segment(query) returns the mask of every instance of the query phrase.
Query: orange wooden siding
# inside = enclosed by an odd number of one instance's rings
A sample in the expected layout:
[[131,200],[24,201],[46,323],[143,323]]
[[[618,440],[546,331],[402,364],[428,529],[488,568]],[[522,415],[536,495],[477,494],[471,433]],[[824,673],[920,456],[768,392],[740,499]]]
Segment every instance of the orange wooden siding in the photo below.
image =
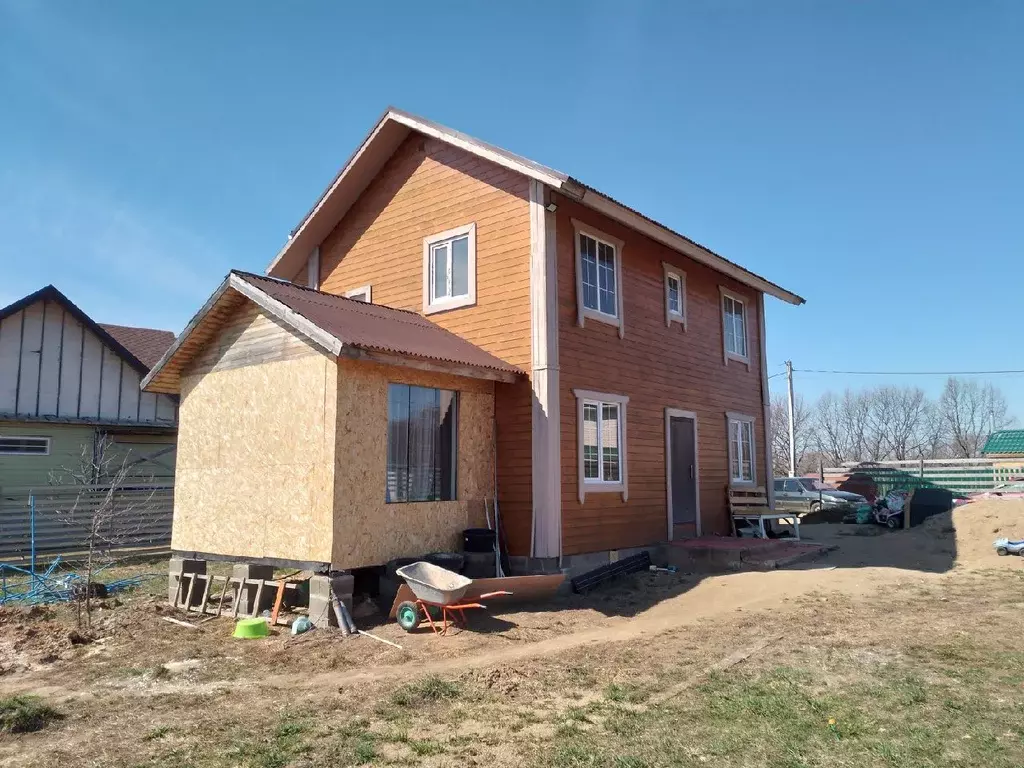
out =
[[[430,314],[431,320],[529,373],[531,366],[530,252],[529,191],[527,178],[436,140],[414,134],[408,138],[320,246],[320,290],[337,294],[371,284],[373,303],[423,312],[423,238],[470,223],[476,223],[476,305]],[[528,380],[513,385],[498,384],[495,389],[499,474],[498,478],[500,509],[513,554],[529,554],[531,523],[531,392]],[[294,278],[300,284],[307,282],[305,265]]]
[[[697,412],[700,510],[704,534],[728,533],[725,488],[729,480],[726,411],[740,412],[755,417],[757,481],[764,483],[765,429],[762,397],[758,292],[560,196],[556,225],[558,261],[563,549],[566,555],[650,544],[667,539],[666,465],[664,408],[668,407]],[[628,477],[628,501],[623,502],[620,494],[588,492],[582,505],[578,501],[578,473],[576,388],[628,396],[626,449]],[[621,340],[616,327],[588,318],[583,328],[577,327],[574,218],[625,242],[622,267],[625,333]],[[749,364],[724,362],[720,285],[747,299]],[[662,260],[686,272],[687,331],[676,323],[666,328]]]

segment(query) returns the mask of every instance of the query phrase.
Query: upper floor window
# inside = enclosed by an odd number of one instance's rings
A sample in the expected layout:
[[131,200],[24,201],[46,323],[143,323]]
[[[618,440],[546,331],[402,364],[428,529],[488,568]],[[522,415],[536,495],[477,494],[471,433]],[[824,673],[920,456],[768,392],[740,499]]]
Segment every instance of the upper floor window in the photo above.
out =
[[476,302],[476,247],[474,223],[425,238],[423,250],[423,309],[425,314],[471,305]]
[[396,383],[388,383],[388,426],[387,441],[386,502],[448,501],[456,498],[458,392]]
[[343,296],[349,298],[367,303],[372,303],[372,285],[366,285],[345,292]]
[[626,407],[629,397],[581,390],[574,390],[577,400],[579,475],[579,495],[581,504],[587,492],[619,492],[626,496]]
[[666,322],[666,326],[670,327],[673,321],[681,323],[685,330],[686,320],[685,273],[663,261]]
[[722,309],[724,348],[725,360],[734,359],[749,363],[747,329],[747,310],[745,300],[722,289]]
[[50,437],[24,436],[0,436],[0,455],[50,455]]
[[623,333],[622,311],[623,307],[622,288],[622,242],[599,232],[573,219],[576,242],[576,256],[578,325],[582,326],[585,318],[591,318],[618,326],[620,338]]

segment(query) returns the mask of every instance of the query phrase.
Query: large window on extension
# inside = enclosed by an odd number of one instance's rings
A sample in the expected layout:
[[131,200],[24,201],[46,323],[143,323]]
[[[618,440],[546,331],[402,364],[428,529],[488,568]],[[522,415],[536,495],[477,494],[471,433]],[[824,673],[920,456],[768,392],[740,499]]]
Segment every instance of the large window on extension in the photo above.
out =
[[455,500],[456,494],[458,392],[392,383],[388,385],[388,421],[386,487],[386,503]]
[[475,223],[424,238],[424,312],[429,313],[475,304],[476,282]]

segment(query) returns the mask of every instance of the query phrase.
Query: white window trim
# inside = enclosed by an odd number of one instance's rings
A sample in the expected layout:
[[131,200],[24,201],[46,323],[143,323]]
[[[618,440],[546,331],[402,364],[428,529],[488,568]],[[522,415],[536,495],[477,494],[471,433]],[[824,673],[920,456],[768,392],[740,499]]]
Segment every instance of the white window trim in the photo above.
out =
[[[731,291],[719,285],[720,293],[720,325],[722,334],[723,356],[724,364],[728,365],[729,361],[732,360],[743,363],[749,368],[750,360],[749,356],[750,350],[750,309],[753,303],[747,298]],[[743,330],[746,343],[747,355],[740,355],[728,350],[725,320],[725,306],[724,302],[726,297],[743,305]]]
[[[573,390],[577,403],[577,445],[578,467],[578,500],[583,505],[587,493],[621,493],[623,502],[628,501],[627,444],[627,412],[628,396],[577,389]],[[583,434],[584,426],[584,401],[615,403],[619,405],[620,472],[620,482],[611,482],[584,479],[584,468]]]
[[[731,412],[726,412],[726,430],[729,486],[741,486],[745,487],[756,486],[757,482],[756,441],[756,418],[746,414]],[[732,422],[750,422],[750,443],[749,447],[751,452],[750,462],[751,470],[751,480],[746,480],[736,478],[732,475],[732,471],[734,455],[731,437],[731,426]]]
[[[476,272],[476,227],[475,222],[426,237],[423,241],[423,314],[430,314],[476,304],[477,277]],[[468,293],[464,296],[443,299],[431,302],[430,257],[431,247],[443,241],[468,235]]]
[[[686,273],[667,262],[662,262],[663,270],[664,295],[666,327],[671,327],[672,322],[680,323],[685,332],[687,328],[686,314],[687,310],[686,283]],[[669,300],[669,277],[675,278],[679,282],[680,298],[680,312],[671,311]]]
[[[617,327],[619,337],[624,338],[624,310],[622,268],[624,242],[573,218],[575,259],[577,315],[577,327],[584,327],[585,318],[591,318]],[[615,248],[616,303],[617,317],[603,312],[585,307],[583,300],[582,262],[581,258],[580,239],[581,234]]]
[[9,435],[5,434],[0,437],[6,440],[17,440],[44,441],[46,449],[44,453],[17,451],[5,450],[0,447],[0,455],[19,456],[46,456],[50,455],[51,449],[51,438],[47,436],[29,435]]
[[366,298],[366,303],[372,303],[372,284],[368,284],[345,292],[344,295],[347,298],[352,298],[356,296],[365,294]]

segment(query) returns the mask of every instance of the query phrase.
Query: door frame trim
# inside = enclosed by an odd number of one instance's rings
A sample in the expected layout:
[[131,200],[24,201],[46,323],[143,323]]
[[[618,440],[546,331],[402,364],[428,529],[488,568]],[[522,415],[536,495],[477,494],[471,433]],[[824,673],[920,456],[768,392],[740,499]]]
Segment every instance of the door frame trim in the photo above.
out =
[[699,441],[699,428],[697,414],[692,411],[665,407],[665,431],[666,461],[665,465],[666,483],[666,500],[668,535],[668,541],[673,540],[674,527],[672,511],[672,491],[671,468],[672,453],[671,436],[671,419],[675,417],[692,419],[694,427],[694,468],[695,476],[696,532],[698,537],[702,535],[700,496]]

